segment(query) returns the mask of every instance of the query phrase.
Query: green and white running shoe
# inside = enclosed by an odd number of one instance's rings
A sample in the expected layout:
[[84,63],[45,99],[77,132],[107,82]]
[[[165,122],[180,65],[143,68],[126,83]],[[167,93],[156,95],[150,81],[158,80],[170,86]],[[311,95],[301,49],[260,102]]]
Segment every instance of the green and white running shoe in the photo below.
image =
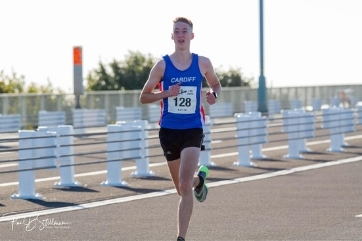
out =
[[199,169],[197,175],[199,176],[200,180],[201,183],[196,187],[194,189],[194,194],[196,199],[200,202],[206,201],[205,200],[207,196],[208,190],[208,188],[206,184],[205,184],[207,176],[208,176],[209,172],[208,168],[207,167],[202,165]]

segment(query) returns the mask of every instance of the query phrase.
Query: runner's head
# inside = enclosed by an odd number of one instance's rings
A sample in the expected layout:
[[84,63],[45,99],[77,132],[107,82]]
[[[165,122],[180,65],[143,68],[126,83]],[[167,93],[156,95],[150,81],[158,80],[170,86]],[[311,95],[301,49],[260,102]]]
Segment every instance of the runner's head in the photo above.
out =
[[180,50],[189,48],[190,44],[190,42],[194,37],[193,29],[193,25],[192,21],[187,18],[183,17],[176,17],[173,22],[174,22],[173,27],[173,32],[171,36],[172,40],[174,40],[174,42],[177,48],[182,49]]

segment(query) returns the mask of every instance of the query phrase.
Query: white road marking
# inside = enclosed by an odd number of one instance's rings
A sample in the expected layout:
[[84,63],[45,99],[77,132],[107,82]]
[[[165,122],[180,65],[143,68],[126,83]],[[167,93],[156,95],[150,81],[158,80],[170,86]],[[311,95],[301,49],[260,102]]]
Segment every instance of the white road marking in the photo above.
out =
[[[11,213],[0,218],[0,222],[11,221],[26,218],[52,214],[65,212],[85,209],[103,206],[107,205],[127,202],[149,198],[153,198],[176,193],[176,189],[167,190],[137,195],[94,202],[78,205],[67,207],[57,208],[39,211],[30,212],[18,214]],[[326,167],[361,161],[362,161],[362,156],[358,156],[360,157],[356,157],[323,163],[315,164],[307,166],[294,168],[287,170],[277,171],[275,172],[246,177],[209,183],[208,184],[208,188],[215,187],[233,184],[259,180],[274,177],[300,172]],[[359,217],[359,215],[355,217]]]
[[356,217],[359,218],[357,217],[362,217],[362,214],[354,216]]

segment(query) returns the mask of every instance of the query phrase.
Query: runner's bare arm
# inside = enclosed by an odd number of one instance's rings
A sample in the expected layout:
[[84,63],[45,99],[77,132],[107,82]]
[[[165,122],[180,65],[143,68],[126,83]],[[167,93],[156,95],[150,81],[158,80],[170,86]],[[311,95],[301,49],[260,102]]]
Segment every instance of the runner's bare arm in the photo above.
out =
[[150,75],[143,88],[140,95],[139,100],[142,104],[152,103],[161,100],[161,99],[173,96],[177,96],[179,92],[180,87],[178,86],[181,84],[177,84],[171,87],[170,89],[156,92],[154,92],[154,90],[159,82],[162,78],[164,73],[165,68],[165,64],[164,60],[159,60],[154,66],[150,72]]
[[[219,80],[214,70],[213,66],[211,62],[208,58],[204,57],[200,57],[199,64],[200,62],[200,69],[201,71],[204,75],[209,86],[210,86],[210,90],[207,91],[205,95],[206,96],[206,100],[208,104],[212,105],[216,103],[216,99],[219,94],[220,94],[221,90],[221,85]],[[211,92],[216,92],[214,93]]]
[[201,57],[200,62],[201,71],[202,71],[206,79],[208,84],[212,90],[212,91],[217,93],[219,95],[221,91],[221,85],[219,80],[214,70],[214,68],[211,62],[208,58],[200,56]]

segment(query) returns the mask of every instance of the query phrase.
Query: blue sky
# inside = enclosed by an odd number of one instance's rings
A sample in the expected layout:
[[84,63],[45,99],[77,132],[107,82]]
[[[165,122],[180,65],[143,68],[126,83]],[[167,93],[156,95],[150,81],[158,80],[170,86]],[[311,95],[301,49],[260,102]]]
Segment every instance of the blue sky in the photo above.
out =
[[[110,0],[51,0],[0,0],[1,15],[0,70],[4,70],[6,74],[10,74],[12,70],[25,76],[27,83],[32,82],[45,85],[48,78],[55,87],[59,87],[69,93],[73,92],[73,77],[72,50],[73,46],[83,46],[83,68],[84,78],[88,71],[97,67],[100,59],[107,64],[113,59],[122,60],[129,50],[145,54],[149,53],[158,58],[175,50],[170,36],[172,31],[172,21],[174,17],[183,15],[190,18],[194,23],[195,38],[190,51],[209,57],[215,66],[226,69],[240,67],[245,76],[259,78],[259,0],[226,0],[222,1],[190,0],[177,1],[171,0],[134,0],[130,1]],[[351,84],[362,84],[362,78],[360,72],[362,68],[362,35],[360,30],[362,21],[362,0],[264,0],[264,55],[265,75],[268,87]]]

